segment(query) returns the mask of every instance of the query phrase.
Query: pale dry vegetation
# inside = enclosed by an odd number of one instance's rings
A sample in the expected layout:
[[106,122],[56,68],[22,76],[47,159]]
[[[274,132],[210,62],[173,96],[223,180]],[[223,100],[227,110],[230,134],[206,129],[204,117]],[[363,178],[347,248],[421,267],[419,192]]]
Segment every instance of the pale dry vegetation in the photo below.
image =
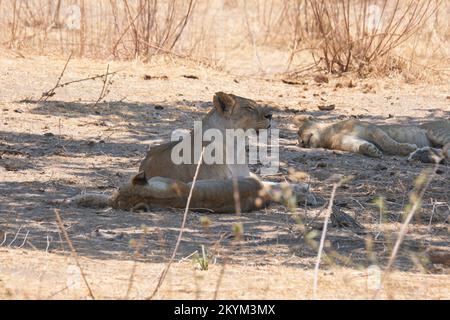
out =
[[192,0],[188,1],[126,0],[72,1],[64,0],[0,1],[0,43],[6,48],[12,48],[20,54],[31,53],[66,56],[72,51],[79,56],[98,58],[133,59],[137,58],[147,60],[156,55],[175,56],[191,59],[241,74],[281,74],[296,75],[299,71],[317,69],[340,73],[354,70],[363,76],[372,73],[384,75],[406,72],[411,77],[421,75],[413,72],[420,70],[440,76],[448,74],[450,61],[447,43],[450,37],[450,26],[448,18],[450,7],[449,1],[433,0],[420,1],[414,0],[348,0],[330,1],[308,0],[254,0],[250,1],[232,0]]
[[[386,157],[382,160],[347,153],[298,148],[293,115],[306,113],[325,121],[356,118],[376,123],[408,123],[450,117],[448,82],[450,71],[450,1],[429,0],[185,0],[0,0],[0,298],[204,298],[272,298],[303,299],[318,298],[449,299],[450,293],[449,260],[450,166],[410,163],[400,157]],[[248,214],[217,215],[173,209],[144,212],[76,208],[61,205],[60,200],[87,191],[112,192],[135,172],[148,146],[167,140],[174,129],[189,128],[209,110],[214,91],[230,92],[256,100],[275,109],[275,123],[280,129],[281,162],[280,174],[264,177],[271,181],[306,182],[322,202],[316,208],[295,204],[286,188],[286,203]],[[317,106],[333,106],[326,112]],[[258,173],[258,164],[250,169]]]

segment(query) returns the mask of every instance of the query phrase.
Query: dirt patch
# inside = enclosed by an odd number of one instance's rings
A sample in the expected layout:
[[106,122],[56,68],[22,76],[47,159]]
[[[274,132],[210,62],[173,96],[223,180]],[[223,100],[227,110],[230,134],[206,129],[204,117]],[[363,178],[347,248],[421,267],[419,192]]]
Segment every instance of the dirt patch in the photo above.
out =
[[[410,123],[450,116],[447,85],[403,84],[396,79],[380,80],[362,80],[331,77],[328,83],[319,83],[307,75],[301,85],[292,85],[277,81],[236,77],[203,68],[172,64],[147,65],[136,63],[111,63],[110,70],[119,70],[104,101],[95,104],[102,89],[102,81],[83,82],[62,88],[46,102],[39,101],[41,93],[53,87],[66,61],[35,57],[28,59],[0,59],[0,244],[0,281],[0,297],[44,297],[65,298],[86,296],[83,290],[65,290],[69,250],[59,233],[53,210],[59,208],[67,231],[88,273],[89,280],[100,297],[115,298],[125,295],[134,259],[138,261],[138,272],[130,298],[144,298],[156,284],[155,279],[172,252],[182,219],[182,210],[164,210],[142,213],[62,207],[55,202],[86,190],[109,193],[134,174],[149,145],[168,140],[173,129],[188,129],[209,110],[214,91],[226,91],[258,100],[274,109],[274,118],[280,131],[281,174],[265,178],[274,181],[284,181],[290,167],[303,173],[313,192],[327,200],[336,177],[353,175],[353,179],[337,190],[336,205],[362,225],[363,231],[329,225],[325,250],[327,257],[321,266],[321,298],[369,297],[371,293],[366,283],[365,269],[372,264],[385,265],[400,227],[404,210],[414,186],[414,180],[428,165],[407,162],[405,158],[385,156],[382,160],[341,152],[302,149],[296,146],[296,129],[290,120],[296,114],[309,114],[323,120],[357,117],[371,122]],[[315,245],[320,236],[325,211],[321,208],[299,208],[293,213],[283,206],[277,205],[261,211],[243,215],[208,215],[211,222],[207,229],[199,222],[205,214],[190,212],[175,266],[159,297],[212,298],[219,276],[224,273],[218,296],[234,298],[309,298],[312,270],[317,252]],[[413,298],[450,298],[448,268],[427,263],[425,251],[429,246],[449,246],[450,166],[439,165],[437,174],[425,194],[421,210],[410,227],[396,263],[393,284],[384,297]],[[105,72],[105,64],[87,60],[74,60],[69,65],[64,78],[69,81]],[[195,251],[200,252],[202,244],[208,252],[210,267],[208,271],[198,271],[198,263],[190,263]],[[244,225],[244,236],[238,242],[231,231],[236,222]],[[383,215],[375,203],[380,196],[385,198]],[[320,111],[318,105],[334,104],[334,110]],[[351,286],[353,275],[359,284]],[[22,282],[16,274],[25,274]],[[413,279],[408,285],[401,280]]]

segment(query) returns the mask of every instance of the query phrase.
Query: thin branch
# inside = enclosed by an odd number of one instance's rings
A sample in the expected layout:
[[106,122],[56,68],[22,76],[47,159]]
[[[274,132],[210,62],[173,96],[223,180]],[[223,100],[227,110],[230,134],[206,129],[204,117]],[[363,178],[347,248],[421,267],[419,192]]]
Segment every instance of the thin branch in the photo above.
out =
[[45,101],[50,97],[55,95],[55,90],[69,85],[86,81],[100,79],[98,78],[103,78],[116,74],[121,71],[123,70],[123,68],[112,72],[108,72],[103,74],[99,74],[91,77],[88,77],[71,81],[70,81],[63,83],[59,83],[52,89],[44,93],[43,93],[42,97],[38,100],[38,102],[42,101],[43,97],[47,97],[43,100]]
[[54,96],[55,95],[55,91],[59,86],[60,88],[60,82],[64,74],[70,60],[72,56],[73,52],[72,50],[66,62],[62,71],[59,76],[57,81],[54,87],[48,91],[43,93],[41,97],[38,101],[39,102],[43,100],[45,101],[50,97]]
[[107,93],[106,88],[108,83],[109,65],[108,63],[107,67],[106,72],[104,76],[103,84],[101,92],[97,100],[94,104],[93,106],[95,107],[106,95]]
[[28,236],[30,231],[28,229],[27,232],[22,243],[18,248],[22,248],[24,246],[27,241]]
[[327,230],[329,218],[330,218],[331,214],[336,191],[338,187],[339,187],[341,183],[335,183],[333,186],[332,192],[325,218],[319,248],[314,271],[313,288],[313,299],[314,301],[317,297],[318,277],[319,268],[323,249]]
[[[238,179],[235,177],[232,178],[233,186],[233,198],[234,198],[236,214],[239,216],[241,215],[241,203],[238,185]],[[215,288],[214,294],[213,296],[213,300],[217,300],[218,295],[219,291],[225,272],[226,267],[228,260],[228,256],[226,252],[225,251],[223,262]],[[222,238],[220,238],[217,244],[220,244]]]
[[2,245],[6,243],[8,233],[6,232],[4,232],[4,238],[2,242],[1,241],[0,246],[4,246]]
[[135,249],[133,265],[131,271],[128,283],[127,291],[126,293],[125,300],[128,300],[130,294],[133,286],[137,267],[137,259],[141,256],[140,251],[142,248],[144,244],[144,237],[146,233],[146,231],[144,230]]
[[92,291],[88,282],[85,274],[82,268],[76,251],[71,241],[65,228],[62,220],[60,215],[60,211],[59,209],[55,209],[54,211],[56,216],[57,224],[71,250],[72,255],[74,258],[76,262],[76,264],[80,271],[83,280],[88,290],[88,293],[90,297],[95,301],[95,297]]
[[156,295],[164,281],[177,252],[183,234],[188,212],[191,199],[197,178],[202,161],[205,148],[203,146],[199,159],[198,163],[190,190],[186,205],[182,222],[176,244],[171,257],[168,263],[161,273],[158,281],[157,285],[152,293],[147,299],[152,299]]
[[421,206],[423,197],[430,184],[434,177],[439,166],[439,160],[437,160],[432,173],[428,177],[425,184],[415,200],[401,228],[392,252],[385,270],[382,276],[381,284],[375,293],[374,298],[377,298],[382,288],[383,284],[387,278],[390,272],[398,254],[398,252],[406,234],[408,226],[415,214]]
[[22,226],[20,226],[13,239],[9,244],[8,247],[12,247],[10,246],[14,243],[18,236],[22,228]]

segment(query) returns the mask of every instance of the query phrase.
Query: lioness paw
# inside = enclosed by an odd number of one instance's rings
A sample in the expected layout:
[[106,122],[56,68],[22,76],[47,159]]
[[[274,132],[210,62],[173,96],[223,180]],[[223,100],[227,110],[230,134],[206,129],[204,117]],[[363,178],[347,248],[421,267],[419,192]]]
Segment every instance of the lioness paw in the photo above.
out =
[[375,146],[374,145],[369,143],[364,143],[366,144],[362,144],[359,148],[359,151],[361,154],[376,158],[382,158],[383,156],[382,152]]
[[406,156],[410,154],[416,150],[417,150],[417,145],[413,144],[405,143],[399,143],[398,149],[398,153],[401,155]]

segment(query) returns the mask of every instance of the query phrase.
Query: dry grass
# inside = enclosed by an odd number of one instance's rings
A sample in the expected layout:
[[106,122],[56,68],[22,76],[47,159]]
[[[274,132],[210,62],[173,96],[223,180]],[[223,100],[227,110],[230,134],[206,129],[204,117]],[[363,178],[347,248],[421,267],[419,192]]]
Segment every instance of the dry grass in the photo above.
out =
[[146,61],[156,55],[183,57],[223,68],[232,73],[270,75],[299,71],[312,65],[333,72],[359,71],[359,75],[404,73],[410,78],[430,78],[449,73],[450,60],[447,43],[450,36],[450,26],[447,19],[450,8],[449,2],[434,0],[359,1],[277,0],[228,1],[218,0],[165,1],[145,0],[124,1],[110,0],[90,0],[76,1],[80,9],[79,25],[71,25],[68,10],[73,1],[15,0],[0,2],[0,44],[22,55],[32,53],[68,56],[73,51],[75,55],[96,58],[131,59],[138,58]]
[[[188,128],[209,109],[213,92],[222,90],[261,100],[275,109],[275,120],[281,130],[281,175],[266,178],[277,182],[292,179],[291,168],[300,173],[299,178],[310,182],[312,191],[327,200],[330,196],[333,179],[342,175],[355,177],[336,190],[334,203],[363,226],[364,231],[328,225],[317,280],[317,298],[372,298],[377,284],[369,265],[382,269],[387,265],[400,231],[404,212],[409,212],[408,195],[414,195],[415,180],[427,166],[406,162],[400,157],[386,157],[382,160],[323,150],[298,149],[291,119],[295,113],[311,114],[323,120],[357,117],[376,122],[405,123],[449,116],[446,85],[412,85],[389,79],[373,81],[330,77],[330,83],[316,84],[311,74],[300,87],[277,81],[236,77],[206,68],[176,62],[148,64],[114,61],[109,64],[111,72],[117,72],[106,102],[96,102],[105,85],[103,77],[79,82],[104,72],[108,63],[74,58],[70,60],[35,57],[30,59],[0,59],[0,83],[5,97],[1,100],[0,219],[0,294],[4,297],[27,298],[88,298],[86,287],[74,259],[64,250],[65,242],[55,219],[54,209],[60,209],[63,226],[76,252],[86,280],[97,298],[145,298],[152,292],[175,247],[183,214],[181,210],[141,213],[126,213],[116,210],[103,211],[61,207],[53,201],[77,194],[84,190],[111,192],[135,171],[149,144],[159,143],[177,128]],[[312,298],[313,271],[326,211],[320,208],[293,208],[288,205],[240,215],[209,215],[207,220],[199,213],[189,213],[176,257],[156,298]],[[448,246],[449,166],[439,165],[438,172],[424,192],[421,206],[406,229],[389,277],[378,298],[448,298],[448,268],[430,263],[426,254],[427,248]],[[64,68],[61,83],[74,82],[68,86],[60,87],[45,101],[39,99],[44,91],[54,87]],[[317,106],[328,100],[337,105],[333,112],[318,111]],[[195,254],[203,248],[208,261],[207,271]],[[68,284],[79,283],[72,289],[66,288]],[[353,87],[346,85],[351,79]]]
[[[145,298],[153,293],[158,298],[233,298],[266,299],[353,298],[446,299],[450,297],[449,268],[429,262],[426,249],[449,246],[449,166],[438,165],[432,181],[418,193],[416,179],[428,167],[391,156],[381,160],[334,152],[298,149],[292,115],[306,113],[326,121],[354,117],[379,122],[407,123],[450,116],[448,105],[448,83],[423,84],[449,78],[450,5],[448,1],[400,1],[236,0],[124,0],[56,0],[0,0],[0,50],[12,58],[0,58],[0,111],[0,298],[93,298]],[[235,193],[236,215],[209,215],[174,210],[127,214],[116,210],[104,211],[60,207],[53,200],[69,197],[86,189],[112,191],[134,172],[148,144],[160,143],[176,128],[188,128],[208,110],[213,92],[226,91],[255,99],[273,107],[282,133],[280,175],[266,178],[275,181],[296,180],[292,172],[300,173],[300,180],[310,182],[312,191],[326,200],[332,194],[329,208],[298,208],[290,202],[262,211],[240,215],[239,196]],[[363,226],[364,231],[327,224],[335,203]],[[67,5],[76,3],[80,9],[80,23],[67,21]],[[382,9],[379,23],[368,27],[371,17],[370,6],[376,4]],[[330,185],[348,175],[354,178],[332,191]],[[335,111],[319,111],[317,106],[333,102]],[[335,73],[320,84],[316,73]],[[378,279],[387,264],[390,277]],[[277,76],[293,78],[286,82],[276,81]],[[69,244],[72,258],[64,247]],[[362,79],[374,75],[381,79]]]
[[[72,262],[63,256],[30,250],[1,249],[0,262],[4,269],[0,286],[0,298],[33,299],[88,299],[85,288],[81,286],[67,286],[67,270],[71,270]],[[312,295],[313,270],[300,270],[287,266],[269,266],[249,267],[238,265],[229,265],[223,277],[217,299],[309,299]],[[158,297],[162,299],[213,299],[216,284],[220,276],[221,266],[213,265],[206,271],[196,270],[190,262],[174,263],[165,283],[161,288]],[[445,275],[416,274],[394,271],[379,296],[380,299],[447,299],[450,295],[450,278]],[[371,284],[367,270],[357,270],[346,268],[337,268],[320,273],[317,299],[371,299],[375,291]],[[118,260],[107,260],[103,261],[84,259],[82,261],[87,276],[98,299],[121,299],[125,294],[131,262]],[[134,299],[143,299],[152,289],[163,265],[138,262],[134,285],[129,298]]]
[[378,3],[369,0],[361,1],[348,1],[342,0],[333,2],[319,1],[312,1],[312,7],[320,36],[319,56],[328,71],[341,73],[356,69],[361,73],[363,68],[374,68],[376,61],[390,55],[394,49],[406,41],[423,26],[439,7],[440,2],[431,0],[427,1],[409,1],[405,4],[400,1],[382,1]]

